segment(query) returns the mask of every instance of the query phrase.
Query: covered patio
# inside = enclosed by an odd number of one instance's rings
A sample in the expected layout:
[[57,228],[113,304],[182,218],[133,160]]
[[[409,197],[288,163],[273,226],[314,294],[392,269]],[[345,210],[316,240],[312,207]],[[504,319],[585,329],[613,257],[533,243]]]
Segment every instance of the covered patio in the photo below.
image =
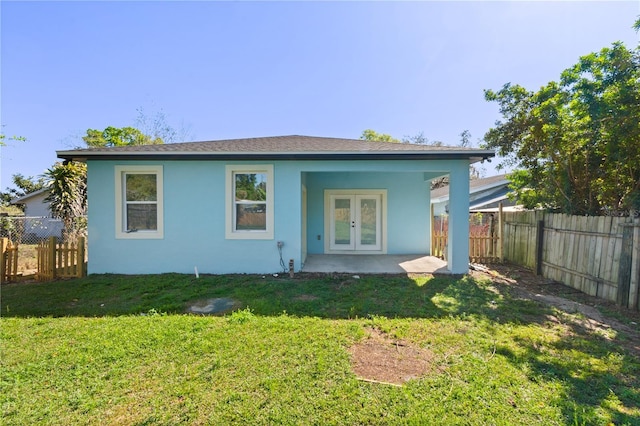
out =
[[447,262],[436,257],[421,254],[411,255],[371,255],[327,254],[309,254],[301,272],[324,273],[334,273],[387,274],[417,273],[424,274],[451,274],[447,266]]

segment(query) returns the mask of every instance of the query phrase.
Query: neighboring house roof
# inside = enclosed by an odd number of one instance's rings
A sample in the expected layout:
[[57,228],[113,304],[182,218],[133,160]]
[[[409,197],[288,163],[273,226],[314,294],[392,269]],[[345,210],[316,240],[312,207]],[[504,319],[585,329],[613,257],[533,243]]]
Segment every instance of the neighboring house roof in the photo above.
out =
[[313,160],[325,159],[335,160],[422,159],[468,159],[472,162],[480,161],[495,156],[494,151],[468,148],[381,142],[364,140],[292,135],[288,136],[266,137],[197,142],[191,142],[151,145],[121,146],[117,147],[80,149],[65,151],[57,151],[58,157],[68,160],[83,161],[94,159],[109,160],[139,159],[152,160],[172,159],[255,160],[296,160],[300,159]]
[[49,192],[49,188],[42,188],[42,189],[29,193],[17,198],[11,200],[10,203],[11,204],[15,205],[20,204],[24,204],[30,201],[30,200],[48,192]]
[[508,204],[506,203],[512,204],[509,200],[508,196],[509,190],[506,186],[501,190],[493,193],[483,197],[477,199],[470,202],[469,209],[475,211],[490,207],[491,206],[498,205],[498,203]]
[[[470,182],[470,195],[478,193],[503,186],[507,186],[510,182],[507,178],[508,174],[502,174],[485,178],[477,179],[472,179]],[[449,185],[435,189],[431,191],[431,202],[435,203],[449,200]]]

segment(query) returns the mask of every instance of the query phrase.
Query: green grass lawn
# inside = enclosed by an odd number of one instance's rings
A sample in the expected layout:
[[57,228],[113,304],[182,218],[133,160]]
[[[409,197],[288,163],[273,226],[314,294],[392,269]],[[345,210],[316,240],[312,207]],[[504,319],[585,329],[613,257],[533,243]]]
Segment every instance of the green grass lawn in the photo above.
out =
[[[312,424],[619,425],[640,425],[640,360],[626,353],[618,343],[625,337],[612,331],[595,333],[581,328],[573,316],[533,302],[512,298],[507,287],[475,278],[375,276],[298,276],[294,278],[265,276],[192,276],[170,274],[150,276],[105,275],[43,284],[14,284],[1,286],[0,400],[3,425],[44,424]],[[366,330],[373,327],[433,353],[431,373],[399,387],[359,380],[352,370],[348,348],[366,337]],[[189,301],[225,296],[241,301],[242,308],[223,316],[201,316],[184,313]]]

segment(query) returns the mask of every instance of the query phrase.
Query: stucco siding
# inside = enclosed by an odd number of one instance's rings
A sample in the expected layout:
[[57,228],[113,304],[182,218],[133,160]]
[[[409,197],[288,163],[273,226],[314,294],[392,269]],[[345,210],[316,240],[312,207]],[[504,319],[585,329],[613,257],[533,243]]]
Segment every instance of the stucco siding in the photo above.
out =
[[275,238],[271,240],[225,240],[225,163],[219,162],[136,162],[135,165],[154,164],[163,166],[164,184],[164,239],[115,239],[115,199],[114,166],[123,162],[91,162],[88,169],[89,219],[88,223],[89,247],[89,273],[150,273],[169,272],[192,273],[197,266],[199,273],[228,273],[235,272],[258,273],[277,272],[281,269],[276,241],[284,241],[283,256],[288,266],[289,258],[293,258],[299,268],[300,258],[300,219],[299,212],[300,198],[300,179],[289,175],[294,172],[286,167],[277,167],[274,172],[276,213],[275,218]]
[[330,173],[320,172],[307,174],[308,204],[308,220],[307,224],[308,252],[312,254],[319,254],[324,252],[324,217],[324,189],[378,189],[387,190],[387,240],[387,254],[409,254],[428,253],[430,236],[429,213],[429,183],[424,181],[423,173],[373,172],[338,172]]
[[[457,167],[461,170],[469,165],[455,160],[430,161],[287,161],[255,162],[193,161],[113,161],[93,160],[88,162],[88,207],[89,273],[122,273],[126,274],[174,272],[193,273],[196,267],[200,273],[269,273],[282,272],[276,241],[283,241],[282,257],[286,267],[293,258],[296,270],[301,269],[302,243],[302,184],[307,188],[307,253],[324,253],[324,189],[379,189],[387,191],[386,246],[388,254],[428,254],[430,248],[429,179]],[[274,198],[274,238],[261,240],[245,239],[226,239],[225,234],[225,167],[229,164],[273,164]],[[117,165],[162,165],[164,210],[164,230],[161,239],[116,239],[115,196],[115,169]]]

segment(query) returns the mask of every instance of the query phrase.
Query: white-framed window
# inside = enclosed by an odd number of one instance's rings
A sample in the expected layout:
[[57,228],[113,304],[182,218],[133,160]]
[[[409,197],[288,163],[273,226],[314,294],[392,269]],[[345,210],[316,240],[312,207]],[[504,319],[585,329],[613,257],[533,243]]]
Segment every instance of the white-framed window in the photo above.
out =
[[274,239],[273,188],[273,165],[226,165],[225,228],[226,239]]
[[163,166],[115,166],[115,229],[116,238],[123,239],[163,239]]

